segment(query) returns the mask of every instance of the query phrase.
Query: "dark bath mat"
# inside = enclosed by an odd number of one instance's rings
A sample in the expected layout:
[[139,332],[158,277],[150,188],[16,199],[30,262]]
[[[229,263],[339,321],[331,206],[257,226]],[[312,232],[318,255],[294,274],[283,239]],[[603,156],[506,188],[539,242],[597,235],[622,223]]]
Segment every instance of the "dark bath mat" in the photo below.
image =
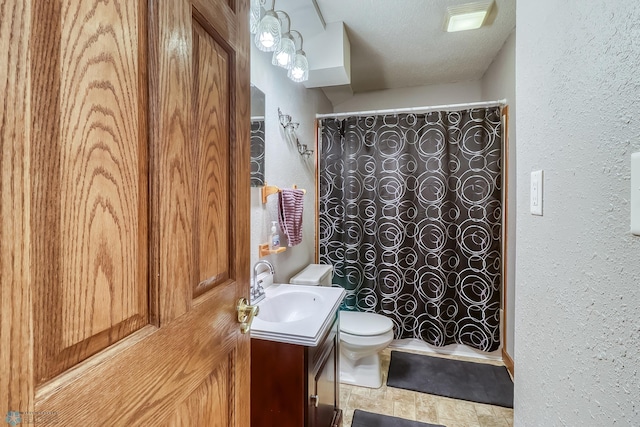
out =
[[513,408],[513,383],[505,367],[478,363],[460,361],[403,352],[392,351],[387,383],[388,386],[474,402]]
[[441,425],[436,425],[403,419],[395,417],[377,414],[355,409],[353,420],[351,426],[354,427],[445,427]]

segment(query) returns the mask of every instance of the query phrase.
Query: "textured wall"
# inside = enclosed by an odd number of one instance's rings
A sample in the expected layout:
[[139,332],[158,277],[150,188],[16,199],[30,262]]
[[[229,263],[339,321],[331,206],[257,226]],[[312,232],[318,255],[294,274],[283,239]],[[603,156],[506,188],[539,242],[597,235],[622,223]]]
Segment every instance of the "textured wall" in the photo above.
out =
[[515,80],[515,42],[516,36],[514,30],[505,43],[483,77],[482,82],[482,99],[488,101],[502,99],[506,99],[509,106],[510,117],[508,142],[509,140],[508,177],[509,187],[508,191],[507,246],[507,266],[506,289],[507,302],[506,307],[506,327],[503,332],[506,343],[506,350],[510,357],[514,358],[515,300],[515,291],[516,227],[516,109]]
[[[629,234],[630,153],[640,151],[640,28],[640,4],[637,0],[595,1],[519,0],[517,6],[516,74],[518,105],[518,141],[517,162],[518,184],[517,250],[515,426],[519,427],[540,426],[640,426],[640,239]],[[529,215],[530,171],[544,169],[544,217]]]
[[[297,134],[301,143],[306,144],[312,149],[315,142],[315,114],[331,112],[332,107],[328,100],[319,89],[306,89],[302,84],[293,82],[287,78],[286,71],[271,64],[271,55],[256,49],[252,44],[251,57],[251,80],[266,96],[265,120],[266,133],[265,142],[265,177],[268,184],[283,187],[290,187],[294,184],[306,190],[303,221],[303,242],[281,254],[271,255],[265,258],[274,264],[276,272],[275,282],[288,282],[291,277],[305,266],[314,261],[315,247],[315,165],[313,156],[306,160],[299,155],[295,146],[287,141],[278,120],[278,107],[286,114],[291,115],[294,122],[300,122]],[[251,267],[258,259],[258,243],[268,243],[272,219],[277,221],[277,195],[270,196],[266,205],[261,204],[260,188],[251,188]]]

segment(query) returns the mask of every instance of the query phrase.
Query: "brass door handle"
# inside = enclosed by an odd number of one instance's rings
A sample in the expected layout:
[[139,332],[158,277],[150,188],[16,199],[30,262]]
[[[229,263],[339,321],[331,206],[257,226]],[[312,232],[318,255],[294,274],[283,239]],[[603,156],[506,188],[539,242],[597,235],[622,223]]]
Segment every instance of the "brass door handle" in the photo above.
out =
[[250,329],[253,318],[257,315],[259,311],[259,307],[256,305],[252,306],[248,304],[246,298],[240,298],[236,307],[238,316],[238,322],[241,324],[240,329],[242,334],[246,334]]

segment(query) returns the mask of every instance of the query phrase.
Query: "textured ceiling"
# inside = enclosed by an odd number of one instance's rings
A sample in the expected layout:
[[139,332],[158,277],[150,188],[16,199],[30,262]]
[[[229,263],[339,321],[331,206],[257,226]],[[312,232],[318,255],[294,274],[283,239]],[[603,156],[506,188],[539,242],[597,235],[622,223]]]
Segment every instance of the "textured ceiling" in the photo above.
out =
[[355,93],[375,90],[467,81],[480,79],[515,26],[515,0],[495,0],[490,25],[477,30],[453,33],[443,31],[447,6],[468,3],[472,0],[315,0],[325,22],[344,22],[351,45],[351,59],[352,75],[351,90]]

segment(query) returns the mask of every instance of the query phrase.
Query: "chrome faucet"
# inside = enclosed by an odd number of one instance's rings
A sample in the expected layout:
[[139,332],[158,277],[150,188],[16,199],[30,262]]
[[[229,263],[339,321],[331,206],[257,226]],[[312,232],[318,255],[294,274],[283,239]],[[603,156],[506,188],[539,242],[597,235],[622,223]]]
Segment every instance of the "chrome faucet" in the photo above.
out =
[[250,304],[252,305],[256,304],[265,298],[265,293],[264,288],[262,284],[262,280],[258,280],[258,266],[263,265],[268,266],[270,274],[274,275],[275,271],[274,267],[269,261],[265,260],[261,260],[256,262],[253,269],[253,279],[251,284],[250,295]]

